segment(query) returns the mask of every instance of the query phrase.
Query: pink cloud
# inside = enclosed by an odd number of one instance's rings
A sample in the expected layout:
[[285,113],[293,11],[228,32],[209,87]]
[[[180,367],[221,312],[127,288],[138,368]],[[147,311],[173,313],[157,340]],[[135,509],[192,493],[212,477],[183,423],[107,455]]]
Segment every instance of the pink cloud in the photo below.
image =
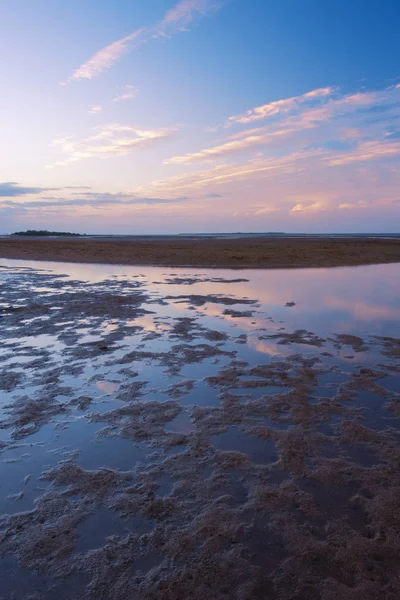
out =
[[90,59],[77,69],[76,69],[71,78],[72,80],[91,79],[108,69],[126,53],[145,39],[148,28],[142,28],[96,52]]
[[326,202],[322,201],[318,201],[311,204],[304,204],[300,203],[295,205],[290,211],[291,213],[295,212],[316,211],[327,210],[328,206]]
[[63,82],[63,85],[73,80],[92,79],[110,68],[124,55],[139,45],[152,39],[163,36],[168,36],[184,29],[190,22],[194,21],[196,17],[205,15],[218,8],[220,4],[213,0],[182,0],[166,13],[164,17],[156,26],[140,28],[127,36],[116,41],[106,46],[98,51],[87,61],[78,68],[67,82]]
[[323,98],[329,96],[333,93],[334,89],[335,88],[329,87],[313,90],[302,95],[281,100],[274,101],[251,109],[244,114],[232,116],[228,118],[228,124],[236,123],[243,124],[247,124],[283,113],[287,113],[297,108],[303,103],[316,98]]
[[170,10],[166,14],[158,27],[163,31],[170,26],[185,27],[199,15],[205,15],[218,7],[219,3],[214,0],[181,0]]
[[89,113],[94,114],[98,114],[103,111],[103,107],[99,105],[93,105],[89,111]]
[[335,156],[326,158],[330,166],[339,166],[359,162],[369,161],[384,158],[396,156],[400,154],[400,143],[392,142],[370,141],[361,143],[353,150],[348,152],[339,154]]
[[137,95],[139,91],[135,86],[131,85],[126,85],[121,89],[124,91],[117,96],[113,98],[113,102],[119,102],[128,100],[136,98]]
[[107,158],[112,156],[125,155],[130,153],[136,149],[148,148],[156,142],[171,137],[175,131],[175,128],[148,129],[138,128],[133,126],[118,124],[112,124],[98,127],[93,130],[93,134],[85,138],[78,140],[73,137],[62,138],[54,141],[51,145],[59,147],[66,157],[63,161],[58,161],[54,166],[63,166],[89,158]]
[[232,141],[197,152],[181,156],[174,157],[166,160],[164,164],[188,164],[197,162],[208,161],[214,158],[221,157],[257,146],[261,144],[267,144],[268,141],[280,136],[285,136],[290,134],[291,130],[283,130],[264,135],[249,135],[239,140]]

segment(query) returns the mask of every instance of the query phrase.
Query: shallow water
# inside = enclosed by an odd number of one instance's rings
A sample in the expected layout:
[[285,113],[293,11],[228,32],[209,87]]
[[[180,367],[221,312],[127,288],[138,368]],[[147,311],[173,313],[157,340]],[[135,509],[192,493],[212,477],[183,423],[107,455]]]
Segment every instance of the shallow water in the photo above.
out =
[[[197,582],[207,580],[207,560],[216,564],[211,586],[213,598],[237,597],[224,595],[225,568],[234,568],[249,594],[239,598],[258,598],[258,589],[271,589],[271,598],[292,597],[275,570],[277,557],[304,556],[311,540],[326,539],[325,526],[353,528],[348,516],[348,489],[363,490],[356,502],[364,533],[395,526],[387,516],[383,525],[374,511],[373,499],[397,490],[400,420],[400,264],[350,268],[286,270],[199,270],[46,263],[0,260],[0,515],[0,571],[7,598],[24,598],[33,591],[52,599],[52,585],[62,577],[68,582],[69,598],[139,597],[144,598],[205,597]],[[338,581],[355,589],[362,583],[364,563],[375,560],[366,546],[350,575],[338,564]],[[385,547],[373,548],[376,561],[395,553],[395,542],[388,535]],[[30,573],[23,587],[12,583],[14,570]],[[266,541],[245,537],[260,524]],[[330,496],[344,500],[343,509],[332,512]],[[303,527],[311,527],[302,547],[296,545]],[[296,579],[296,566],[288,562],[282,569]],[[273,558],[274,543],[285,549]],[[301,568],[312,580],[312,565]]]

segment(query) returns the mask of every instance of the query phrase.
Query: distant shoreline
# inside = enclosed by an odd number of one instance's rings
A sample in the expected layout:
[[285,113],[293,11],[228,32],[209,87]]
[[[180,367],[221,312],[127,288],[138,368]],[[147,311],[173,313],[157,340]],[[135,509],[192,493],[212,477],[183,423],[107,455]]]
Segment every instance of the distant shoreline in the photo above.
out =
[[329,237],[307,236],[291,237],[287,236],[270,237],[269,235],[232,238],[194,238],[179,236],[159,237],[115,238],[82,236],[75,238],[37,238],[12,236],[0,238],[0,258],[46,261],[127,265],[202,268],[301,268],[350,266],[400,262],[400,238],[358,237]]

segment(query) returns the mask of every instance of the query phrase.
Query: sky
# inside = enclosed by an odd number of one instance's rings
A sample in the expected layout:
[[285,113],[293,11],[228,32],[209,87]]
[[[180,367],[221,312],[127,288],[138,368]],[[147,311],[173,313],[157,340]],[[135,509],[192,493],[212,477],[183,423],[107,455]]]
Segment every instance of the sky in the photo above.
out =
[[0,234],[29,229],[121,234],[205,232],[400,232],[400,44],[399,40],[400,2],[389,0],[128,0],[0,0],[0,84]]

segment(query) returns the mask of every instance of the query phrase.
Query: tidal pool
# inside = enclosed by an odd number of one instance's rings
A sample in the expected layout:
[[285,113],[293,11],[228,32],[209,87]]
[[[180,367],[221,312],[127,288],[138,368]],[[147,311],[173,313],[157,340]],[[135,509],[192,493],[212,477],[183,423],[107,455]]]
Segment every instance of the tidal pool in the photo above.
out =
[[1,260],[0,272],[0,598],[138,599],[322,599],[400,597],[400,533],[397,514],[400,496],[400,264],[334,269],[263,270],[179,269]]

